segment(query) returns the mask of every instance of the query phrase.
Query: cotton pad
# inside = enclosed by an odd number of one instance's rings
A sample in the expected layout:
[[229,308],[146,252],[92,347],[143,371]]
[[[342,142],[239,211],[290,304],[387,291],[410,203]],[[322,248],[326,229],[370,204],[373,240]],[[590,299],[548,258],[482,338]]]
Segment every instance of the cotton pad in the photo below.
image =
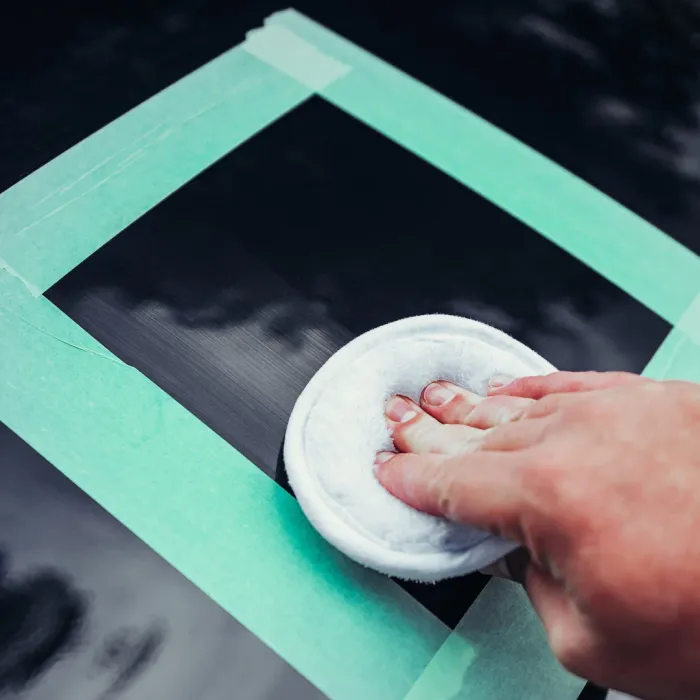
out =
[[372,470],[377,451],[394,449],[384,415],[386,399],[397,393],[419,400],[422,389],[437,378],[450,381],[485,396],[489,378],[497,373],[515,377],[550,373],[556,369],[536,353],[497,329],[465,318],[439,315],[408,318],[382,326],[358,337],[332,356],[311,380],[296,402],[286,431],[284,457],[290,484],[306,516],[323,537],[353,560],[385,574],[417,581],[435,581],[468,573],[492,563],[514,549],[516,545],[483,532],[416,511],[389,494],[377,481]]

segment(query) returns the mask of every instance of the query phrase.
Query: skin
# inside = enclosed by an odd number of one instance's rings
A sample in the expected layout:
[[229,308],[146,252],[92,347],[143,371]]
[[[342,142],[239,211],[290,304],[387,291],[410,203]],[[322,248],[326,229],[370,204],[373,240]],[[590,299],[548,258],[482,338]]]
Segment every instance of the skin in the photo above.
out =
[[388,491],[416,509],[495,533],[520,543],[529,553],[524,585],[543,624],[555,656],[574,674],[649,700],[700,699],[700,386],[682,382],[658,382],[623,373],[557,373],[544,377],[529,377],[492,389],[486,399],[447,382],[432,383],[423,392],[419,405],[404,397],[392,397],[385,411],[398,453],[379,453],[376,463],[377,478]]

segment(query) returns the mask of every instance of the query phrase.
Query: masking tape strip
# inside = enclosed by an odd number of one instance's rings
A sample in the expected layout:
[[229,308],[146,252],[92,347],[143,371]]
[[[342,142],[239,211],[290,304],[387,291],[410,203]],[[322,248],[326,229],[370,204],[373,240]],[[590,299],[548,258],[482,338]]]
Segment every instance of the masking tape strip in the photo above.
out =
[[404,700],[477,700],[547,698],[576,698],[584,686],[583,680],[565,672],[555,660],[549,649],[544,631],[521,585],[494,578],[487,586],[408,694]]
[[350,71],[350,67],[335,59],[324,55],[313,46],[301,39],[293,32],[283,27],[268,24],[261,29],[257,29],[248,33],[246,40],[243,44],[243,48],[253,55],[314,91],[322,90]]
[[334,700],[401,700],[451,631],[391,580],[355,565],[323,541],[308,523],[293,498],[216,434],[135,369],[124,364],[43,297],[33,298],[19,280],[0,273],[0,351],[3,361],[0,419],[213,599]]
[[229,51],[120,117],[0,195],[0,267],[24,282],[34,296],[46,290],[107,241],[196,175],[310,96],[311,89],[288,77],[239,46]]
[[674,328],[670,332],[645,369],[644,375],[656,379],[693,381],[700,383],[700,294],[698,294]]
[[664,233],[571,173],[471,112],[295,11],[290,10],[271,16],[266,24],[284,27],[315,46],[325,55],[335,58],[353,69],[342,78],[322,89],[320,93],[324,98],[466,185],[575,256],[673,324],[677,321],[695,296],[700,275],[700,258]]

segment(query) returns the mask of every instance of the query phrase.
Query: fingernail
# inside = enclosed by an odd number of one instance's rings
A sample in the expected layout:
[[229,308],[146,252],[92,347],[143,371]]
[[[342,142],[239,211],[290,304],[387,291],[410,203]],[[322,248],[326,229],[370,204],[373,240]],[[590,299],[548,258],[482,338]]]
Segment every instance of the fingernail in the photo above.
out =
[[395,456],[395,453],[391,452],[380,452],[375,456],[374,465],[375,469]]
[[412,404],[401,397],[395,396],[389,400],[386,406],[386,414],[389,419],[395,422],[403,423],[408,421],[415,417],[417,413],[413,408]]
[[489,388],[494,389],[500,388],[506,386],[515,380],[513,378],[503,374],[494,374],[490,379],[488,384]]
[[432,406],[437,407],[444,405],[452,399],[455,395],[454,393],[443,385],[437,383],[433,383],[424,388],[423,397],[426,403]]

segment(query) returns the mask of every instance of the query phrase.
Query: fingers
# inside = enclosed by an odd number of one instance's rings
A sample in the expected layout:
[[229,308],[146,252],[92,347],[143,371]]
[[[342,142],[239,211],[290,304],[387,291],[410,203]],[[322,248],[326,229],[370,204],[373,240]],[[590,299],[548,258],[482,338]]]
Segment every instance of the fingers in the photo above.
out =
[[446,424],[460,424],[484,430],[518,419],[533,402],[531,399],[507,396],[488,398],[482,397],[452,383],[444,381],[440,381],[427,385],[421,396],[421,407],[440,422]]
[[525,587],[535,610],[542,622],[547,634],[550,646],[555,656],[566,669],[577,675],[589,675],[590,667],[590,659],[594,657],[594,637],[590,631],[583,616],[562,584],[549,573],[536,565],[530,565],[526,573]]
[[486,451],[495,451],[508,452],[527,449],[541,442],[544,437],[548,424],[544,419],[530,419],[528,416],[528,420],[505,424],[484,434],[479,449]]
[[536,442],[539,428],[512,429],[493,435],[493,428],[514,424],[538,405],[535,401],[518,397],[500,396],[485,398],[449,382],[439,381],[426,386],[421,396],[421,406],[405,396],[394,396],[387,403],[385,412],[395,446],[398,451],[419,454],[461,454],[479,449],[485,440],[490,440],[490,449],[516,449]]
[[396,396],[389,400],[385,410],[395,447],[398,451],[419,454],[437,453],[449,455],[473,451],[479,447],[484,436],[484,432],[464,425],[445,425],[426,413],[422,408],[406,397]]
[[426,455],[381,453],[375,466],[377,479],[393,495],[415,509],[509,537],[518,532],[518,519],[520,515],[523,490],[520,483],[520,460],[517,453],[475,452],[454,457],[443,455]]
[[632,383],[652,381],[638,375],[624,372],[556,372],[549,375],[528,377],[518,379],[499,387],[495,387],[492,382],[489,391],[489,396],[509,396],[537,400],[551,394],[560,393],[573,393],[606,389]]

